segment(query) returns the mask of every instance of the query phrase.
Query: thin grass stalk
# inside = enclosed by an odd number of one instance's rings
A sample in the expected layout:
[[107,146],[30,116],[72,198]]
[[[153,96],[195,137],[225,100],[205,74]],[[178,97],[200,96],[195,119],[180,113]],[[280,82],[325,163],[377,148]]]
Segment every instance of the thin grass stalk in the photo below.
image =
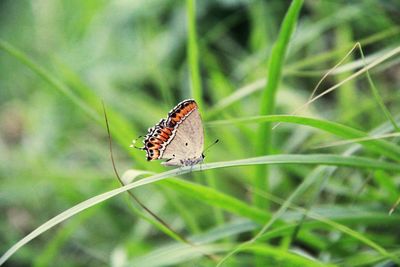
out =
[[[196,0],[187,0],[186,4],[187,6],[187,14],[188,32],[187,55],[189,64],[190,74],[190,81],[191,95],[196,101],[198,105],[200,110],[201,110],[203,106],[202,95],[202,89],[200,69],[199,56],[199,40],[197,36],[196,15]],[[220,223],[223,221],[223,216],[221,212],[215,209],[213,211],[214,215]],[[210,174],[207,174],[207,183],[214,187],[215,183],[212,182],[213,178],[211,178]]]
[[[290,74],[294,71],[296,71],[304,68],[323,63],[336,58],[342,55],[354,46],[354,43],[346,43],[345,45],[341,44],[341,46],[333,50],[314,55],[313,57],[306,58],[300,61],[295,62],[290,64],[285,67],[284,74]],[[395,26],[380,32],[374,34],[360,40],[359,41],[360,44],[365,47],[365,46],[376,43],[383,40],[400,33],[400,27]]]
[[[370,85],[370,87],[374,97],[380,108],[387,120],[391,122],[395,130],[399,133],[400,129],[395,120],[388,109],[385,105],[383,100],[379,93],[379,92],[374,83],[370,75],[368,70],[367,69],[366,74],[367,78]],[[362,49],[361,44],[357,43],[362,59],[365,60],[365,57]]]
[[[355,80],[351,80],[348,84],[344,84],[338,92],[337,91],[338,97],[338,105],[339,103],[340,116],[344,121],[348,121],[348,118],[351,118],[352,114],[353,108],[354,103],[357,103],[356,84]],[[340,27],[335,32],[335,36],[337,40],[335,44],[337,49],[340,49],[344,43],[354,43],[351,28],[347,23]],[[343,64],[347,64],[354,61],[354,54],[351,52],[345,60],[342,55],[338,56],[337,61],[343,60]],[[338,83],[345,78],[347,74],[345,73],[339,73],[335,78]]]
[[189,66],[191,95],[196,101],[198,105],[200,110],[201,110],[203,106],[202,99],[202,88],[200,75],[199,58],[199,54],[198,41],[196,29],[196,0],[186,0],[187,12],[188,33],[187,46],[187,54]]
[[[275,98],[281,78],[282,69],[289,42],[296,26],[297,20],[303,1],[301,0],[294,0],[291,5],[282,23],[281,29],[277,40],[272,49],[268,65],[267,82],[266,86],[262,93],[260,104],[260,115],[270,115],[274,113],[275,105]],[[256,139],[256,155],[266,155],[271,153],[272,140],[271,125],[270,123],[262,123],[259,127]],[[263,190],[268,191],[268,170],[266,166],[257,166],[256,168],[254,180],[254,187]],[[256,206],[262,208],[268,208],[268,202],[264,199],[257,195],[253,195],[253,200]]]

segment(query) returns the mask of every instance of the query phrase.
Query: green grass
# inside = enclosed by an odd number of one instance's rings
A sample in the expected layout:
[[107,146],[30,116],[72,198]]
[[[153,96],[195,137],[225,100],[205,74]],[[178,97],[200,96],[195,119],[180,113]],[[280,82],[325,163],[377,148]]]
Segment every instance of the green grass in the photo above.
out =
[[[276,41],[271,48],[268,64],[268,70],[266,86],[262,93],[259,105],[260,115],[272,115],[275,111],[276,95],[281,78],[283,66],[289,43],[296,26],[299,13],[303,4],[303,0],[296,0],[292,2],[283,21]],[[256,138],[256,154],[261,155],[270,154],[272,151],[272,138],[271,125],[268,123],[261,123]],[[263,188],[268,191],[269,181],[268,176],[268,169],[264,166],[259,166],[254,173],[254,188]],[[267,202],[265,199],[261,199],[255,194],[254,202],[256,206],[263,208],[268,208]]]
[[[0,210],[0,262],[7,266],[285,266],[382,266],[400,263],[399,231],[400,211],[388,212],[400,197],[400,148],[397,130],[400,120],[398,77],[400,42],[396,13],[400,7],[395,1],[291,1],[250,2],[246,1],[183,1],[101,2],[83,1],[7,1],[0,4]],[[190,168],[167,169],[158,162],[146,162],[144,152],[129,148],[132,139],[144,134],[178,102],[189,97],[198,101],[204,121],[206,145],[219,138],[219,143],[206,152],[206,163]],[[106,107],[113,143],[116,166],[127,185],[121,186],[112,169],[101,101]],[[153,216],[134,201],[127,191],[136,197],[158,217]],[[309,101],[312,91],[329,70],[329,75],[322,80],[313,100]],[[348,57],[344,58],[357,41],[361,44]]]

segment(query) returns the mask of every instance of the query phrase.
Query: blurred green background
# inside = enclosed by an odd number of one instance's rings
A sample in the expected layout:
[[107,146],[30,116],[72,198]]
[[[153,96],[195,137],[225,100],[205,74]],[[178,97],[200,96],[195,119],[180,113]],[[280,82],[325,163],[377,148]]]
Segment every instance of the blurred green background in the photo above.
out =
[[[192,97],[187,49],[187,1],[119,1],[1,0],[0,5],[0,196],[0,255],[37,227],[59,213],[93,196],[120,186],[112,170],[101,101],[105,103],[113,136],[116,165],[120,172],[130,169],[158,172],[168,170],[156,162],[145,162],[145,152],[128,148],[133,138],[144,134],[179,101]],[[323,174],[328,178],[308,189],[292,204],[309,209],[341,225],[328,225],[307,217],[305,227],[300,227],[304,211],[288,210],[280,220],[280,226],[299,226],[297,234],[281,230],[267,240],[257,242],[259,247],[237,254],[228,260],[225,266],[323,266],[329,264],[340,266],[390,266],[400,259],[400,212],[389,216],[388,211],[399,196],[400,176],[394,171],[342,168]],[[198,99],[206,126],[206,145],[217,138],[221,141],[207,153],[206,162],[256,157],[255,139],[258,123],[208,127],[213,120],[226,120],[259,115],[260,96],[264,87],[271,50],[291,1],[218,0],[196,2],[197,42],[201,80],[202,99]],[[367,64],[400,44],[400,2],[396,0],[338,1],[304,1],[286,57],[276,99],[276,114],[289,114],[307,102],[312,90],[325,73],[344,57],[356,42],[360,41],[366,58],[364,62],[356,50],[321,86],[319,92],[338,83]],[[268,193],[253,192],[254,166],[224,168],[186,175],[178,179],[137,188],[134,193],[152,210],[183,236],[201,239],[210,247],[206,250],[223,257],[232,248],[250,238],[265,222],[264,214],[274,214],[281,203],[271,202],[269,211],[257,209],[252,202],[253,194],[271,194],[284,200],[318,167],[300,164],[270,167]],[[183,242],[176,240],[154,225],[154,221],[126,193],[85,211],[33,240],[11,257],[6,266],[215,266],[214,262]],[[382,101],[394,118],[400,113],[400,57],[394,56],[370,71],[380,96],[374,96],[365,74],[357,77],[311,105],[303,114],[326,121],[334,121],[367,133],[388,121],[378,102]],[[304,154],[327,153],[341,155],[350,145],[319,149],[315,146],[341,140],[330,133],[294,124],[283,124],[273,131],[272,154]],[[372,159],[387,160],[384,155],[362,150],[358,154]],[[241,201],[246,212],[228,208],[230,201]],[[346,232],[341,226],[356,231],[358,239]],[[398,139],[386,139],[397,150]],[[202,188],[211,190],[202,198]],[[195,186],[192,193],[187,186]]]

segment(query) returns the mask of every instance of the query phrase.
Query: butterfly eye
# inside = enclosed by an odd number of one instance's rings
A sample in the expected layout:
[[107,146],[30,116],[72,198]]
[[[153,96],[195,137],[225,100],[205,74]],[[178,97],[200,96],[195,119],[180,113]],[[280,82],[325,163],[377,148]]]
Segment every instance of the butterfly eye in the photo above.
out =
[[185,146],[188,146],[188,143],[185,143]]

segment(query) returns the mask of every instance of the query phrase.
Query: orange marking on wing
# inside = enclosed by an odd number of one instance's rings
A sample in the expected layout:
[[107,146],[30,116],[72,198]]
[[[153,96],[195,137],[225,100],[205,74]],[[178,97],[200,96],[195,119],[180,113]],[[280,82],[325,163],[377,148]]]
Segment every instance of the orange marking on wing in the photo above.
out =
[[186,107],[190,108],[190,110],[197,108],[197,105],[193,102],[191,103]]
[[155,150],[157,150],[161,147],[160,144],[155,144],[152,149]]
[[176,112],[176,117],[179,122],[183,116],[183,115],[180,110],[177,114]]
[[156,138],[162,141],[161,142],[160,144],[167,141],[167,138],[164,137],[160,135]]
[[186,108],[182,109],[181,114],[184,116],[191,110],[187,108],[189,107],[184,107]]
[[157,138],[156,139],[153,143],[155,145],[160,145],[164,142],[163,141]]
[[164,132],[164,131],[163,129],[160,135],[161,136],[168,140],[169,139],[169,135],[168,134]]
[[172,132],[178,123],[183,119],[190,113],[195,109],[197,108],[197,103],[196,105],[195,101],[191,100],[192,101],[187,101],[183,103],[176,107],[175,108],[170,114],[167,121],[168,122],[166,127],[171,127],[170,131]]
[[191,103],[185,107],[182,112],[185,116],[186,115],[192,111],[192,110],[196,108],[196,105],[193,103]]

